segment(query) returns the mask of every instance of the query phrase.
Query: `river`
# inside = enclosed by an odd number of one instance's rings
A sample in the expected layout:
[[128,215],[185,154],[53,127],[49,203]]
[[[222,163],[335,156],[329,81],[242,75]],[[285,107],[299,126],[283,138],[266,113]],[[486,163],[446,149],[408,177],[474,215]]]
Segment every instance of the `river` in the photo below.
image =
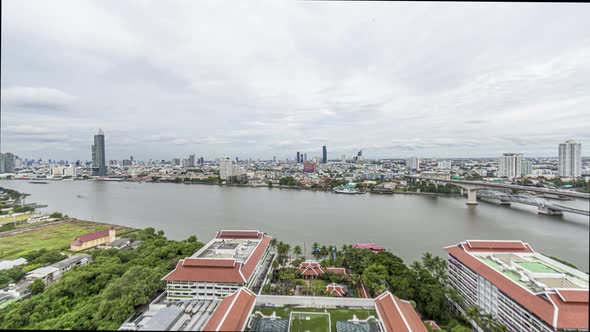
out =
[[[313,242],[338,245],[370,242],[384,246],[410,264],[414,260],[419,259],[422,253],[429,251],[436,255],[446,256],[442,248],[466,239],[518,239],[529,243],[536,251],[572,262],[585,272],[589,270],[589,217],[579,215],[547,216],[537,214],[536,207],[514,204],[511,208],[483,202],[474,207],[466,206],[466,198],[411,195],[340,195],[327,192],[270,188],[250,188],[176,184],[85,181],[50,181],[46,184],[34,184],[17,180],[0,180],[0,186],[31,194],[25,201],[49,205],[43,212],[59,211],[77,218],[140,228],[151,227],[164,230],[168,238],[180,240],[193,234],[206,243],[220,229],[257,229],[268,233],[279,240],[307,248],[308,257]],[[588,201],[578,200],[559,203],[580,207],[588,207]]]

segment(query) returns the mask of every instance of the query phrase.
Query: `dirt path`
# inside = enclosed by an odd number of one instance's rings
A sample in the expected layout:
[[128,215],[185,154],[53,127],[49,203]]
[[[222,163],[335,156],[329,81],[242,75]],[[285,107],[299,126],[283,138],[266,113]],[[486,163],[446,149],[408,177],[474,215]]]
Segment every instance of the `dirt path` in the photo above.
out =
[[0,233],[0,238],[3,237],[15,235],[24,233],[29,232],[34,230],[38,230],[46,227],[58,224],[65,222],[64,220],[59,220],[61,221],[57,221],[51,222],[37,226],[28,227]]

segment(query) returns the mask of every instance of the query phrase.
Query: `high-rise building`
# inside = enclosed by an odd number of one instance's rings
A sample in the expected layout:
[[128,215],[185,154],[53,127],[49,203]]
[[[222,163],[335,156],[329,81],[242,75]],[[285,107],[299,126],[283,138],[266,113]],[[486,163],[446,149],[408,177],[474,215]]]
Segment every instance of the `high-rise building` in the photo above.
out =
[[455,303],[456,307],[462,310],[476,306],[507,327],[509,331],[549,332],[554,331],[588,331],[588,286],[589,278],[587,274],[544,255],[534,251],[530,245],[521,241],[485,240],[469,240],[444,248],[448,255],[448,284],[458,292],[463,299],[462,303]]
[[327,147],[324,145],[322,149],[322,163],[326,164],[328,159],[327,154]]
[[528,160],[523,160],[522,163],[522,173],[521,171],[522,176],[529,176],[533,174],[532,165],[533,164],[532,161]]
[[451,169],[452,167],[452,162],[450,161],[439,161],[437,165],[438,168],[441,169]]
[[98,134],[94,136],[94,145],[92,145],[92,176],[107,176],[107,168],[105,154],[105,141],[104,132],[99,128]]
[[224,180],[228,180],[231,177],[240,176],[244,174],[246,174],[245,173],[242,167],[238,165],[233,163],[231,159],[228,157],[223,157],[220,161],[220,178]]
[[560,177],[568,177],[572,178],[581,176],[581,143],[577,143],[573,140],[569,140],[559,145],[559,162],[558,169]]
[[522,154],[518,153],[505,153],[498,158],[498,176],[501,177],[513,178],[517,178],[521,177],[522,173]]
[[411,172],[415,172],[419,170],[420,168],[420,159],[417,157],[410,157],[410,158],[406,160],[406,169]]
[[303,156],[303,162],[307,161],[307,153],[304,153]]
[[276,156],[273,156],[273,163],[276,163]]
[[188,166],[190,167],[194,167],[195,165],[195,155],[193,154],[191,155],[189,155],[188,162]]
[[0,153],[0,174],[5,173],[14,173],[15,171],[16,162],[17,156],[9,152],[7,153]]
[[297,152],[296,157],[297,155],[296,159],[297,157],[296,161],[297,159],[297,163],[300,163],[300,152]]
[[180,166],[181,164],[181,159],[179,158],[173,158],[172,160],[172,164],[175,166]]

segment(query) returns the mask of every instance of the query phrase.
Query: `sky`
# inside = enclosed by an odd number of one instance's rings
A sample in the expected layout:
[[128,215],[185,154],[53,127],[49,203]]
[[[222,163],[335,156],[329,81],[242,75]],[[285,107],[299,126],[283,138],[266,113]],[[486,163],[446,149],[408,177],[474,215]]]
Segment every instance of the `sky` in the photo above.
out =
[[281,0],[223,1],[218,0],[180,1],[48,1],[2,0],[1,122],[1,150],[21,157],[66,160],[90,160],[93,137],[101,127],[105,133],[107,159],[168,159],[195,154],[209,160],[222,157],[295,159],[297,150],[311,157],[321,156],[322,145],[327,145],[329,158],[339,159],[342,153],[350,157],[362,148],[366,158],[402,158],[413,156],[441,158],[462,157],[492,157],[507,152],[520,152],[527,156],[557,156],[558,144],[570,138],[582,143],[582,155],[590,156],[590,8],[587,4],[505,3],[320,2]]

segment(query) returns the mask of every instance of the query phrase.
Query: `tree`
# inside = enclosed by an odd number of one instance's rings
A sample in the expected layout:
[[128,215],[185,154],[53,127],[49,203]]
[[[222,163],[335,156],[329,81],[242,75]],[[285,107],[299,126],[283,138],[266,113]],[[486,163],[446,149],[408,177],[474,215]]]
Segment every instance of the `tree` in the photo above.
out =
[[41,293],[45,289],[45,285],[41,279],[36,279],[33,281],[34,282],[30,284],[28,289],[30,290],[32,295],[35,295]]
[[63,215],[61,213],[57,212],[53,212],[49,217],[51,218],[55,218],[59,219],[63,218]]
[[386,279],[388,278],[388,272],[386,266],[376,264],[372,264],[364,270],[361,279],[365,286],[369,289],[371,293],[375,296],[385,291],[388,287]]
[[295,245],[293,249],[293,254],[296,256],[301,256],[302,254],[302,249],[300,245]]

